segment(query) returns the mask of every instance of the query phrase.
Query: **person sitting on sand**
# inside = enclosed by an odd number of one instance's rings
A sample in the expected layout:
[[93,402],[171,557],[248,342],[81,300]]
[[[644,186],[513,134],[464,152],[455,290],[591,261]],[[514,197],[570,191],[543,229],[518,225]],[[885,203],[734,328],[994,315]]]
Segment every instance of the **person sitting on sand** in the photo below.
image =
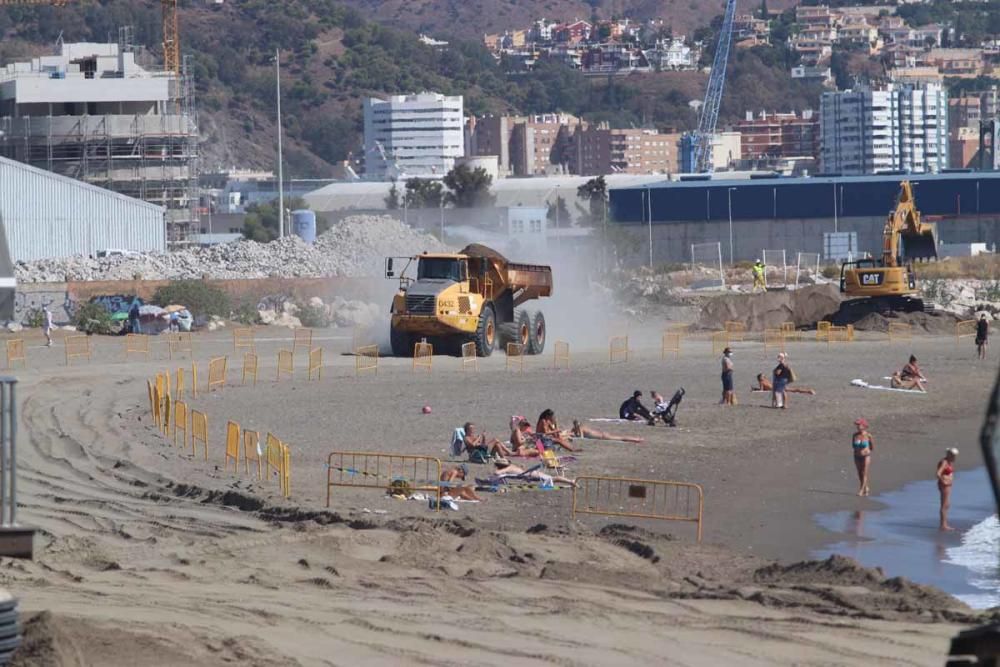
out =
[[636,389],[631,397],[625,400],[621,405],[619,411],[619,418],[624,420],[635,421],[644,419],[652,425],[654,420],[650,412],[641,402],[642,392]]
[[948,523],[947,518],[947,514],[950,507],[950,497],[952,489],[954,476],[954,463],[959,452],[957,448],[950,448],[946,450],[945,457],[938,461],[936,473],[937,480],[940,496],[939,529],[943,531],[950,531],[954,529]]
[[545,486],[551,486],[555,483],[559,483],[568,485],[572,487],[576,486],[575,480],[563,476],[555,475],[549,475],[538,470],[534,470],[528,471],[505,460],[500,460],[495,462],[496,471],[495,476],[500,479],[511,477],[518,477],[522,479],[532,480],[541,482]]
[[[771,382],[765,377],[763,373],[758,373],[756,377],[757,383],[756,385],[751,387],[751,391],[756,392],[772,392],[773,388]],[[804,387],[794,388],[786,387],[786,393],[797,393],[811,395],[815,395],[816,393],[814,389]]]
[[513,451],[511,455],[522,457],[536,457],[540,455],[534,439],[534,433],[532,432],[530,422],[524,418],[520,418],[514,425],[512,429],[510,440],[511,447]]
[[892,388],[911,389],[926,392],[926,388],[925,384],[927,381],[917,363],[916,357],[911,355],[908,362],[901,371],[894,373],[891,378],[891,384]]
[[487,442],[486,434],[478,434],[476,425],[471,422],[466,422],[463,427],[465,432],[464,443],[470,461],[477,463],[484,463],[494,456],[508,456],[512,453],[498,438],[494,438]]
[[584,426],[577,420],[573,420],[573,427],[570,433],[575,437],[589,439],[594,439],[616,441],[631,443],[642,443],[645,439],[638,437],[612,434]]
[[546,409],[540,415],[536,427],[536,435],[540,437],[546,448],[551,448],[552,445],[557,445],[568,451],[576,451],[569,444],[570,438],[564,437],[562,432],[559,428],[555,418],[555,412],[551,409]]
[[869,484],[871,457],[874,447],[874,441],[868,429],[868,422],[863,417],[855,420],[856,430],[852,437],[852,446],[855,465],[859,481],[859,487],[858,496],[868,496],[870,492]]
[[445,492],[453,497],[465,500],[476,501],[481,500],[475,492],[475,487],[472,485],[457,485],[456,482],[463,482],[467,479],[468,470],[466,464],[461,465],[446,469],[441,473],[440,481],[446,483],[444,486]]

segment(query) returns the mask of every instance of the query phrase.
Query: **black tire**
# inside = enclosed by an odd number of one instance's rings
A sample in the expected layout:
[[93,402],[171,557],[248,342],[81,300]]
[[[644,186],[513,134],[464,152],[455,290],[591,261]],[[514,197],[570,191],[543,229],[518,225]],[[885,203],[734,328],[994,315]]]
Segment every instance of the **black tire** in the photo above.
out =
[[534,355],[541,355],[544,351],[547,334],[546,322],[542,311],[534,311],[530,317],[531,328],[530,329],[530,341],[528,349],[528,353]]
[[476,332],[473,339],[476,345],[477,356],[482,357],[489,357],[496,347],[498,336],[495,313],[492,305],[486,305],[481,312]]
[[513,312],[514,321],[500,325],[501,341],[505,348],[507,343],[516,343],[521,344],[525,353],[529,353],[531,338],[531,318],[526,310],[518,309]]
[[390,342],[393,355],[397,357],[411,357],[413,354],[413,343],[412,336],[407,332],[391,328],[390,331]]

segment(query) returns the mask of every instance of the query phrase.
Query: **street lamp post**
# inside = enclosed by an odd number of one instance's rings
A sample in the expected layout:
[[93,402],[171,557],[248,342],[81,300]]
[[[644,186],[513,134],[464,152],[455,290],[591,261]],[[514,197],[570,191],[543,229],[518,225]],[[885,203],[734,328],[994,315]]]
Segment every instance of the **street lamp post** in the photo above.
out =
[[730,265],[734,265],[734,242],[733,227],[732,204],[731,193],[738,188],[733,187],[729,187],[727,192],[728,206],[729,227]]
[[279,238],[283,238],[284,234],[284,215],[283,170],[282,137],[281,100],[280,67],[280,50],[276,49],[275,61],[276,65],[276,88],[277,110],[278,152],[278,182],[279,204],[278,208],[279,220]]
[[653,268],[653,243],[652,220],[651,190],[647,185],[647,195],[646,199],[648,218],[648,233],[649,255],[649,268]]

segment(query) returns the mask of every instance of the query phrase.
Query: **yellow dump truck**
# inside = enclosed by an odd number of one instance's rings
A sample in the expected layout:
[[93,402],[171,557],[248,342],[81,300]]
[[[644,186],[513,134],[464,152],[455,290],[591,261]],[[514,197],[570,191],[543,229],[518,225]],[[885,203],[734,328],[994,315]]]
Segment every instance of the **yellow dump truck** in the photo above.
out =
[[[478,356],[487,357],[499,346],[510,342],[521,343],[524,354],[541,354],[544,349],[546,334],[545,318],[541,311],[528,311],[522,307],[526,302],[551,295],[553,287],[551,267],[511,262],[497,252],[483,245],[471,244],[458,253],[427,253],[410,257],[391,257],[386,259],[386,278],[399,279],[399,289],[392,302],[390,336],[393,355],[412,356],[415,344],[423,339],[434,344],[434,349],[456,354],[464,343],[474,342]],[[416,264],[416,278],[409,277],[406,272]]]

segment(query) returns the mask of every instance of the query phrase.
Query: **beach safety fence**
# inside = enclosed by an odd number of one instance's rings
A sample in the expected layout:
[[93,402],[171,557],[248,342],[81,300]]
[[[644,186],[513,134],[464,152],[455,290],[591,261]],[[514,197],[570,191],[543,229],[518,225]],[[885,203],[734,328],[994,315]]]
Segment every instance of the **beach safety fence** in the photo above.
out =
[[831,326],[828,332],[828,344],[839,342],[850,342],[851,338],[850,332],[848,330],[847,326]]
[[252,377],[252,386],[256,386],[258,373],[258,355],[254,352],[246,352],[243,357],[242,374],[242,386],[247,384],[248,377]]
[[784,352],[785,335],[780,329],[765,329],[763,338],[764,350],[764,355],[767,356],[770,350],[776,349],[781,352]]
[[191,393],[192,397],[198,397],[198,384],[197,363],[194,361],[192,361],[191,376]]
[[680,355],[681,335],[679,333],[667,331],[662,334],[661,345],[661,361],[666,359],[668,354],[672,354],[676,360]]
[[291,478],[290,463],[291,459],[289,446],[269,432],[266,437],[265,463],[268,479],[270,479],[272,471],[278,473],[279,487],[283,497],[290,497],[290,484]]
[[243,453],[246,474],[250,476],[250,461],[256,462],[258,480],[263,479],[263,463],[262,452],[260,448],[259,432],[250,430],[243,430]]
[[294,355],[298,353],[300,349],[308,352],[312,351],[313,330],[309,328],[301,328],[293,330],[293,341],[292,354]]
[[150,355],[149,336],[144,334],[132,334],[130,333],[125,335],[125,360],[129,360],[129,355],[134,354],[140,354],[145,356],[148,361]]
[[[977,320],[964,320],[962,321],[956,322],[955,331],[956,343],[959,343],[962,338],[968,337],[972,337],[976,336]],[[10,362],[8,360],[8,367]]]
[[241,349],[248,349],[255,352],[255,334],[252,328],[246,327],[233,329],[233,338],[234,352],[238,354]]
[[420,369],[424,369],[428,372],[432,372],[433,354],[433,345],[425,341],[415,343],[412,364],[412,369],[414,372]]
[[191,433],[190,438],[192,453],[193,457],[197,455],[197,450],[196,443],[201,441],[203,448],[205,461],[208,461],[208,419],[206,414],[196,410],[191,410]]
[[68,336],[64,338],[64,347],[66,364],[70,365],[73,359],[78,358],[84,358],[89,362],[91,359],[92,350],[90,342],[90,337],[85,335],[76,335],[74,336]]
[[745,323],[733,321],[727,321],[724,325],[724,329],[729,335],[729,341],[742,342],[744,339],[746,331]]
[[427,456],[403,455],[373,452],[333,451],[327,457],[326,507],[331,507],[331,495],[334,487],[380,490],[385,493],[407,495],[418,491],[433,494],[436,498],[435,508],[439,510],[441,505],[442,485],[441,481],[442,463],[439,459]]
[[[180,367],[176,369],[176,382],[174,395],[176,399],[183,399],[186,389],[184,367]],[[166,372],[169,376],[169,371]]]
[[[178,400],[174,402],[173,410],[174,416],[173,441],[175,446],[179,446],[186,449],[189,436],[188,422],[189,418],[189,410],[186,402]],[[178,443],[178,433],[181,433],[180,443]]]
[[570,346],[568,342],[564,341],[557,341],[554,343],[553,362],[553,369],[561,369],[570,370]]
[[586,514],[696,523],[697,529],[697,540],[701,543],[703,514],[703,490],[700,485],[681,482],[598,476],[578,476],[573,491],[573,519],[579,514]]
[[627,335],[623,336],[614,336],[609,339],[609,365],[628,362],[629,358],[629,340]]
[[712,352],[714,356],[720,354],[729,346],[730,340],[728,331],[719,331],[711,334]]
[[471,369],[478,372],[478,358],[476,350],[476,346],[474,342],[466,342],[461,347],[461,368],[463,372],[471,368]]
[[147,384],[148,398],[150,405],[150,413],[153,420],[154,424],[158,426],[159,416],[157,397],[154,392],[154,384],[152,380],[147,379]]
[[173,409],[173,401],[170,395],[166,394],[163,398],[163,412],[162,414],[163,418],[162,431],[165,436],[169,436],[171,433]]
[[23,368],[27,368],[27,363],[25,349],[24,340],[19,338],[17,339],[11,339],[6,341],[6,368],[11,369],[14,363],[20,361]]
[[238,467],[241,439],[241,428],[239,424],[230,420],[226,426],[226,444],[224,458],[224,471],[228,471],[229,461],[233,460],[233,472],[238,474]]
[[829,342],[829,331],[832,323],[828,321],[819,321],[816,325],[816,342]]
[[377,345],[368,345],[355,348],[355,365],[356,377],[360,376],[362,373],[370,371],[377,376],[379,361],[379,353]]
[[794,322],[783,322],[780,328],[782,335],[786,342],[796,341],[800,341],[800,334],[796,327]]
[[294,378],[294,356],[292,351],[288,350],[278,350],[277,357],[276,381],[280,381],[283,374],[287,374],[290,378]]
[[890,322],[888,326],[888,338],[890,342],[901,341],[910,341],[912,338],[912,328],[909,324],[894,322]]
[[506,346],[506,353],[505,370],[509,371],[513,370],[520,374],[523,374],[524,366],[524,344],[509,342]]
[[214,387],[224,387],[226,382],[228,357],[217,357],[210,360],[208,371],[208,383],[207,388],[210,393]]
[[188,332],[179,332],[177,333],[168,333],[166,339],[168,351],[168,358],[172,360],[175,354],[187,353],[189,358],[193,358],[193,341],[192,334]]
[[307,372],[307,379],[311,381],[314,379],[318,380],[322,380],[323,358],[323,349],[320,347],[309,349]]

